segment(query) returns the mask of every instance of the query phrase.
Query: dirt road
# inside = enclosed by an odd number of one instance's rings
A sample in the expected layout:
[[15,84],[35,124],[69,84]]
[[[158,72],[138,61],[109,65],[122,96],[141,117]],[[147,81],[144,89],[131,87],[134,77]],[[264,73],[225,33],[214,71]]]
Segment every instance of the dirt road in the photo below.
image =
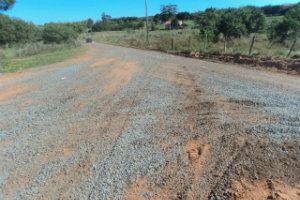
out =
[[154,52],[131,49],[101,44],[90,44],[88,53],[74,60],[33,70],[0,76],[0,199],[246,199],[300,199],[300,145],[300,77],[251,70],[231,65],[213,63]]

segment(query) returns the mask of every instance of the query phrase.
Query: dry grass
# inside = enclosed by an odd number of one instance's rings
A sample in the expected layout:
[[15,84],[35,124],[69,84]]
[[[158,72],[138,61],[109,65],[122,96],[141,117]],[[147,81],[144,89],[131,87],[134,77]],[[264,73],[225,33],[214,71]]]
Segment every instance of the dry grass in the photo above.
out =
[[[92,33],[89,35],[82,35],[81,39],[88,37],[92,37],[93,40],[98,42],[119,45],[129,47],[147,48],[169,52],[189,52],[198,51],[202,53],[217,54],[223,53],[223,42],[221,37],[217,43],[210,42],[205,50],[204,45],[204,41],[198,38],[198,30],[186,29],[188,30],[178,30],[162,31],[164,30],[153,31],[149,32],[150,44],[149,48],[146,43],[146,35],[145,31],[141,30],[136,31],[132,30],[122,31],[113,31]],[[254,44],[253,54],[255,55],[276,56],[285,57],[288,53],[291,42],[290,40],[282,44],[276,43],[271,43],[267,38],[265,34],[258,34],[255,45]],[[238,38],[230,40],[228,44],[228,49],[226,53],[231,54],[239,54],[248,55],[252,36]],[[292,55],[299,54],[300,52],[300,42],[298,42]]]
[[[81,46],[77,48],[73,46],[67,45],[48,45],[32,44],[22,48],[20,50],[17,48],[10,48],[0,49],[0,73],[13,72],[34,67],[47,65],[57,63],[77,56],[83,53],[86,49],[85,47]],[[20,52],[20,57],[19,55]]]

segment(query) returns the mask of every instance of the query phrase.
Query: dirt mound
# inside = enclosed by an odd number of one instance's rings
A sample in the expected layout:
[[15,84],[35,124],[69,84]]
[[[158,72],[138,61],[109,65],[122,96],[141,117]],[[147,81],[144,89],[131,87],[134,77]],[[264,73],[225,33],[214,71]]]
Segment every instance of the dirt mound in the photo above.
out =
[[234,196],[234,197],[230,199],[241,200],[255,200],[260,199],[275,200],[296,200],[300,199],[300,186],[292,187],[281,181],[267,180],[258,180],[254,181],[240,180],[242,181],[235,182],[230,190],[230,191]]
[[256,56],[238,55],[228,54],[224,55],[220,55],[202,54],[198,52],[193,52],[189,53],[185,52],[187,53],[179,53],[179,55],[182,55],[186,57],[193,57],[201,59],[205,59],[216,60],[224,62],[234,63],[252,66],[253,67],[263,68],[268,70],[271,71],[277,71],[289,74],[298,75],[300,74],[300,61],[295,59],[291,59],[269,56],[260,56],[262,55]]
[[198,163],[201,165],[203,164],[205,157],[209,149],[209,145],[202,144],[202,142],[201,141],[193,140],[191,141],[189,141],[187,145],[184,147],[184,151],[187,153],[188,159],[192,164]]
[[298,177],[299,169],[299,145],[298,141],[282,143],[272,142],[260,139],[255,139],[254,136],[252,140],[245,139],[241,144],[242,146],[235,158],[211,192],[210,199],[246,199],[250,200],[259,199],[292,199],[300,199],[299,176]]

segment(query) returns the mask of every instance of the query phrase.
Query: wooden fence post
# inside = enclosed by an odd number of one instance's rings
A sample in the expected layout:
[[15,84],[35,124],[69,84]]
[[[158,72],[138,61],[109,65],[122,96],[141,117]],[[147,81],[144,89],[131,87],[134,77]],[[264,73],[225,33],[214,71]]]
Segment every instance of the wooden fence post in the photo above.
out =
[[174,38],[172,38],[172,50],[174,50],[175,46],[174,42]]
[[252,53],[253,48],[256,37],[256,35],[254,35],[252,39],[252,40],[249,51],[249,55],[253,54]]
[[288,54],[287,57],[288,58],[293,50],[295,45],[297,41],[297,40],[296,38],[293,42]]
[[205,38],[204,49],[208,48],[207,47],[208,37],[206,32],[205,34]]
[[22,51],[21,47],[19,47],[18,52],[18,56],[21,57],[22,55]]
[[227,36],[224,36],[224,53],[226,53],[227,47]]

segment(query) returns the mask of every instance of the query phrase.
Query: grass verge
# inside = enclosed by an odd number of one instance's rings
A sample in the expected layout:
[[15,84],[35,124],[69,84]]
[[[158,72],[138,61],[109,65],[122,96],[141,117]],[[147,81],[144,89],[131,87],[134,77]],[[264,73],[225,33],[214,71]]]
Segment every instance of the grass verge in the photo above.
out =
[[41,66],[58,63],[77,56],[83,53],[86,49],[86,47],[82,46],[76,48],[74,47],[70,47],[57,50],[50,52],[45,52],[30,56],[21,57],[13,58],[5,58],[1,60],[0,61],[0,73],[14,72],[30,68]]
[[[162,31],[164,30],[151,31],[149,34],[150,46],[147,46],[146,39],[146,34],[144,30],[110,31],[93,33],[90,35],[82,35],[81,38],[91,37],[95,41],[102,43],[112,44],[116,45],[146,49],[160,50],[161,51],[174,53],[189,52],[199,52],[205,54],[215,54],[213,55],[223,54],[223,43],[222,38],[217,43],[209,42],[206,50],[204,47],[204,41],[198,38],[199,30],[185,29],[187,30],[176,30]],[[281,57],[286,57],[287,54],[291,45],[291,41],[287,41],[283,44],[275,43],[270,43],[265,34],[256,34],[257,37],[252,54],[257,55]],[[235,54],[248,55],[252,36],[244,37],[233,39],[228,42],[228,48],[226,54]],[[291,56],[300,54],[299,40]]]

